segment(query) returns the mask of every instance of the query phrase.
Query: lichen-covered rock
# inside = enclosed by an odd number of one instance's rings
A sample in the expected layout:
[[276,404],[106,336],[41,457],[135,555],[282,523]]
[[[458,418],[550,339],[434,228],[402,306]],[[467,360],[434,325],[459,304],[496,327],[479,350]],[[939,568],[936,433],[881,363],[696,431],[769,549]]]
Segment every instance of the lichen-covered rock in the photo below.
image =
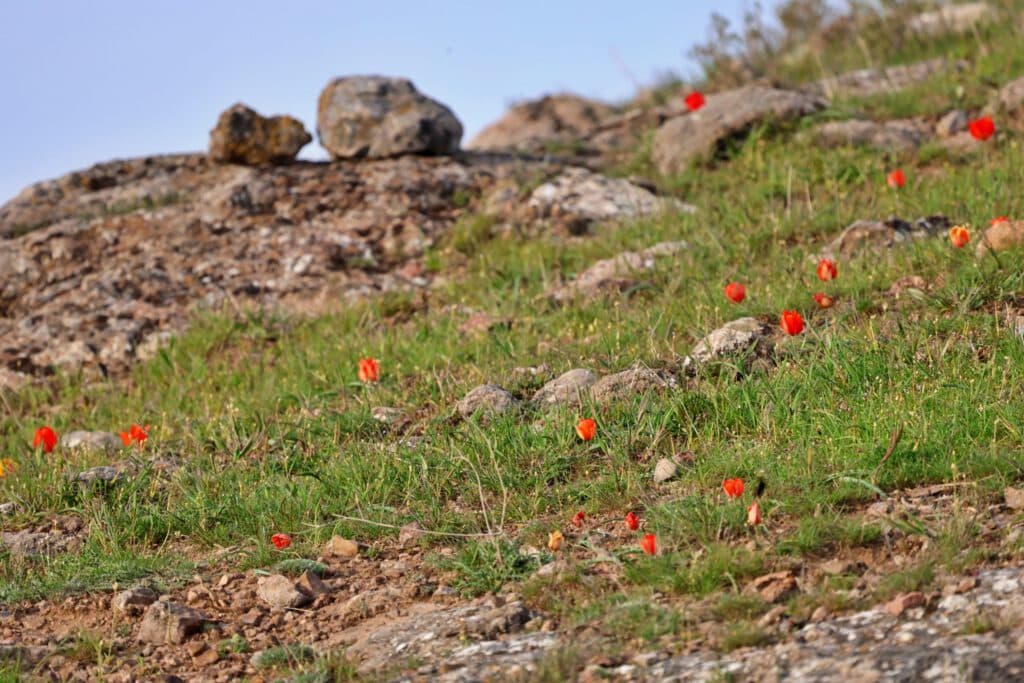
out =
[[256,165],[286,163],[292,161],[301,149],[313,139],[299,120],[289,116],[279,116],[265,117],[243,104],[238,103],[221,113],[215,127],[211,130],[208,154],[213,161]]
[[477,413],[494,415],[508,412],[515,409],[518,405],[519,401],[505,389],[495,384],[487,384],[476,387],[469,392],[456,404],[456,410],[462,417],[467,418]]
[[539,186],[531,193],[528,203],[530,209],[537,217],[553,219],[573,225],[573,232],[580,232],[593,223],[627,219],[674,210],[692,213],[697,209],[671,198],[659,197],[648,190],[621,178],[612,178],[581,168],[569,168],[553,179]]
[[543,407],[561,404],[578,404],[587,393],[590,386],[597,382],[598,376],[590,370],[578,368],[566,372],[547,383],[536,392],[532,398],[532,403]]
[[660,126],[653,139],[652,158],[659,171],[667,175],[675,174],[685,169],[692,161],[712,156],[721,144],[728,139],[741,135],[755,125],[769,119],[783,121],[801,117],[815,112],[825,107],[827,103],[817,95],[753,85],[737,89],[709,95],[704,106],[695,112],[670,119]]
[[384,158],[408,154],[449,155],[458,150],[463,130],[461,124],[448,107],[420,93],[408,79],[379,76],[352,76],[333,79],[322,91],[318,103],[317,131],[321,143],[335,159],[370,158]]
[[616,111],[608,105],[572,94],[562,93],[520,103],[512,107],[502,118],[486,127],[467,144],[467,149],[486,150],[503,150],[538,153],[546,151],[553,145],[569,145],[591,134],[601,123],[610,119]]

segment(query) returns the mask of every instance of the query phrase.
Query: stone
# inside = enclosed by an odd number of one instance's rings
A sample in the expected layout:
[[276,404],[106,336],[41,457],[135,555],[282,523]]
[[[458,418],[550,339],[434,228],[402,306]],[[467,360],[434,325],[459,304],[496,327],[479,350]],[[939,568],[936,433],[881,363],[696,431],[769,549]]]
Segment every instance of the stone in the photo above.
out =
[[953,224],[946,216],[935,215],[921,218],[911,223],[893,215],[884,221],[872,220],[858,220],[846,228],[822,250],[821,256],[833,258],[839,257],[848,258],[866,253],[907,243],[915,239],[946,235]]
[[17,504],[12,502],[5,502],[0,504],[0,516],[11,516],[17,513],[18,509]]
[[751,127],[768,120],[785,121],[808,115],[826,107],[826,102],[817,95],[776,89],[752,84],[741,88],[709,95],[704,106],[695,112],[670,119],[659,127],[653,139],[652,160],[659,171],[666,175],[674,175],[685,169],[691,162],[713,156],[725,141],[745,134]]
[[558,176],[534,189],[528,200],[528,206],[535,217],[557,220],[569,226],[571,233],[581,233],[594,224],[629,219],[671,211],[693,213],[697,209],[671,198],[659,197],[649,190],[620,178],[611,178],[582,168],[574,167],[565,170]]
[[927,140],[928,131],[925,125],[914,121],[900,120],[879,122],[853,119],[844,121],[830,121],[817,126],[811,133],[817,144],[829,147],[844,146],[871,146],[883,150],[914,150]]
[[138,641],[155,645],[184,643],[190,636],[198,632],[207,620],[203,614],[191,608],[169,601],[161,600],[151,604],[146,611],[139,629]]
[[761,576],[753,580],[748,588],[759,595],[762,599],[769,603],[780,602],[799,590],[795,576],[791,570],[785,570]]
[[912,32],[927,36],[937,36],[945,34],[965,32],[982,23],[993,20],[995,16],[993,9],[987,2],[970,2],[962,4],[948,4],[934,10],[921,13],[909,19],[906,24],[907,28]]
[[710,332],[694,346],[683,362],[684,368],[691,370],[702,364],[721,359],[744,351],[762,352],[767,343],[769,327],[764,322],[752,317],[745,317],[730,322]]
[[990,250],[998,252],[1020,247],[1024,242],[1024,220],[1009,220],[999,222],[985,229],[981,236],[976,247],[976,254],[979,258],[983,256]]
[[16,532],[0,532],[0,541],[5,546],[12,556],[30,559],[49,557],[74,549],[82,543],[79,536],[47,532],[34,532],[27,530]]
[[358,544],[352,541],[339,536],[335,535],[326,543],[322,552],[325,557],[352,558],[358,556],[359,550]]
[[450,155],[458,150],[463,131],[461,123],[446,106],[420,93],[409,79],[378,76],[352,76],[333,79],[321,92],[318,103],[317,133],[323,147],[336,159],[368,158],[375,159],[411,154]]
[[935,58],[910,64],[877,69],[871,68],[857,70],[819,80],[804,88],[804,90],[832,98],[839,95],[850,97],[867,97],[900,91],[912,85],[926,81],[935,75],[950,68],[959,69],[967,68],[966,62],[951,62],[943,58]]
[[925,595],[920,592],[917,591],[898,595],[885,604],[884,611],[893,616],[899,616],[909,609],[924,606],[927,602]]
[[640,251],[626,251],[614,257],[597,261],[571,281],[550,291],[549,295],[557,302],[564,302],[580,297],[592,297],[612,293],[620,293],[637,284],[636,275],[653,269],[658,258],[674,256],[688,248],[688,243],[681,241],[659,243]]
[[992,114],[1002,111],[1010,112],[1014,112],[1024,107],[1024,77],[1021,77],[1005,84],[999,91],[994,101],[986,107],[985,113]]
[[218,162],[258,165],[287,163],[294,159],[303,146],[312,141],[312,137],[298,120],[290,116],[279,116],[265,117],[243,104],[237,103],[221,113],[215,127],[211,130],[208,153],[211,159]]
[[967,112],[960,109],[955,109],[944,115],[935,125],[935,134],[942,138],[948,138],[967,130],[968,120]]
[[314,572],[307,570],[300,576],[295,585],[297,589],[314,599],[322,595],[330,594],[331,588]]
[[402,417],[403,411],[397,408],[385,406],[376,406],[371,409],[371,416],[377,421],[386,424],[392,424]]
[[678,464],[674,461],[668,458],[662,458],[657,461],[654,471],[653,477],[654,483],[662,483],[673,479],[677,474],[679,470]]
[[601,124],[614,116],[615,110],[608,105],[569,93],[560,93],[516,104],[499,120],[485,127],[466,145],[467,149],[480,150],[540,153],[551,151],[553,146],[567,147],[595,132]]
[[77,449],[101,451],[111,453],[120,450],[124,445],[119,436],[113,433],[104,431],[85,431],[77,430],[62,434],[58,443],[62,450],[72,450]]
[[147,587],[138,587],[122,591],[113,597],[111,604],[113,609],[118,612],[134,616],[142,613],[143,609],[156,602],[159,596],[155,591]]
[[495,384],[486,384],[474,388],[465,395],[456,405],[457,412],[464,418],[468,418],[477,413],[489,415],[500,415],[514,410],[519,406],[519,401],[505,389]]
[[298,589],[291,579],[281,574],[262,576],[257,580],[257,596],[265,602],[275,608],[282,609],[302,607],[312,601],[312,597]]
[[554,379],[548,382],[535,393],[531,400],[535,405],[543,407],[551,407],[557,405],[576,405],[580,403],[583,396],[587,395],[590,386],[597,382],[598,378],[596,374],[587,369],[577,368],[566,372]]
[[112,483],[121,477],[123,473],[121,469],[113,466],[98,466],[83,471],[76,474],[72,473],[69,477],[84,485],[90,485],[98,483]]
[[418,522],[413,521],[402,526],[399,531],[399,535],[398,539],[399,543],[402,547],[409,547],[417,543],[426,536],[424,531]]
[[600,404],[607,404],[612,402],[625,399],[638,394],[647,394],[666,389],[674,385],[676,381],[671,376],[652,369],[640,366],[608,375],[600,379],[590,386],[589,393],[592,400]]
[[1006,487],[1004,490],[1004,500],[1008,508],[1015,510],[1020,510],[1024,509],[1024,489],[1012,487]]

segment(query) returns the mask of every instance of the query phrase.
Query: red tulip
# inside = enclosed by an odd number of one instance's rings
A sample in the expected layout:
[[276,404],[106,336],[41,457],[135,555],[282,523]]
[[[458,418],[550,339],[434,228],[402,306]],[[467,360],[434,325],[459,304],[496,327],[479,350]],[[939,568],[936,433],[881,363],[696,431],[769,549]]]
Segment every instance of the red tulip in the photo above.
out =
[[577,435],[584,441],[590,441],[596,436],[596,423],[594,419],[590,418],[584,418],[579,420],[575,428]]
[[134,441],[141,449],[148,437],[148,432],[150,425],[143,427],[136,424],[132,424],[128,432],[120,432],[120,437],[125,446],[130,446]]
[[725,286],[724,291],[726,297],[735,303],[739,303],[743,301],[745,297],[745,287],[743,284],[736,282],[730,282]]
[[572,525],[577,528],[581,527],[586,517],[585,513],[582,511],[578,511],[573,517],[571,521]]
[[374,358],[370,357],[359,360],[358,365],[358,378],[361,382],[366,383],[375,382],[379,381],[380,370],[379,369],[379,364]]
[[271,542],[280,550],[285,549],[291,545],[292,541],[291,537],[287,534],[281,533],[276,533],[271,538]]
[[656,538],[654,534],[647,534],[640,540],[640,546],[644,553],[650,555],[655,555],[657,550],[656,545]]
[[1009,218],[1005,216],[1000,216],[995,218],[991,219],[990,226],[994,226],[999,223],[1004,222],[1009,222]]
[[761,525],[762,517],[760,507],[758,501],[755,499],[748,508],[747,513],[747,524],[751,526]]
[[896,189],[904,187],[905,183],[905,176],[901,169],[895,169],[886,175],[886,181],[889,187]]
[[837,267],[835,262],[831,259],[823,258],[819,263],[817,269],[817,275],[820,280],[825,281],[834,280],[837,276]]
[[634,531],[639,528],[639,518],[634,512],[630,511],[625,517],[625,524],[629,530]]
[[44,426],[37,429],[34,435],[32,446],[36,448],[42,445],[45,454],[53,451],[57,442],[57,434],[50,426]]
[[692,112],[696,111],[703,107],[705,103],[705,98],[701,92],[697,91],[692,91],[684,97],[684,102],[688,110]]
[[818,292],[813,295],[814,300],[821,308],[826,309],[832,307],[834,304],[834,299],[828,295],[822,292]]
[[804,329],[804,322],[802,317],[798,312],[790,310],[784,310],[781,315],[780,324],[784,332],[789,335],[797,335]]
[[742,479],[738,478],[727,479],[722,482],[723,489],[729,498],[738,498],[742,496],[744,489],[744,483]]
[[980,118],[973,120],[968,123],[968,129],[972,137],[981,141],[985,141],[994,135],[995,131],[995,127],[991,117],[985,116]]
[[949,233],[951,243],[957,248],[961,248],[968,244],[970,237],[968,230],[963,226],[954,226]]

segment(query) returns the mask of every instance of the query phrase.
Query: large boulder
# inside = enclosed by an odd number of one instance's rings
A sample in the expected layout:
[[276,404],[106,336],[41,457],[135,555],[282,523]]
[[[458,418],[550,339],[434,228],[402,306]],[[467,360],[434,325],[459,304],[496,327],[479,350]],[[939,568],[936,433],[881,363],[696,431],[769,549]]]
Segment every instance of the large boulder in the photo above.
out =
[[520,103],[514,106],[500,119],[485,128],[467,144],[467,148],[482,150],[505,150],[527,152],[547,152],[550,145],[568,145],[590,134],[615,114],[615,110],[608,105],[567,93],[562,93]]
[[776,89],[757,85],[753,85],[708,96],[704,107],[692,113],[670,119],[660,126],[653,139],[653,161],[661,173],[668,175],[683,171],[692,161],[712,156],[721,144],[727,140],[744,134],[752,127],[766,120],[784,121],[808,115],[825,107],[827,103],[820,97],[813,94]]
[[303,146],[313,140],[301,122],[290,116],[279,116],[265,117],[244,104],[238,103],[221,113],[216,125],[210,134],[209,155],[214,161],[255,165],[286,163],[292,161]]
[[409,79],[380,76],[353,76],[333,79],[322,91],[318,103],[317,133],[323,147],[336,159],[395,157],[408,154],[441,155],[452,154],[458,150],[463,130],[461,124],[449,108],[419,92]]

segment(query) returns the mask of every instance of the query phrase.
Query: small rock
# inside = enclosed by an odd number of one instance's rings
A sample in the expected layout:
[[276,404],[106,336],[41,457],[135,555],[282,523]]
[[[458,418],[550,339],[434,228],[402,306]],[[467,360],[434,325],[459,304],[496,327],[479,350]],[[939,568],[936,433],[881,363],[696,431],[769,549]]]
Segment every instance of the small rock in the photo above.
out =
[[17,511],[17,505],[12,502],[7,502],[3,503],[0,503],[0,516],[9,516],[14,515]]
[[837,76],[827,77],[809,85],[803,89],[822,94],[830,98],[838,95],[863,97],[895,92],[929,79],[936,74],[951,68],[960,69],[967,65],[963,62],[951,62],[941,57],[908,64],[876,69],[872,68],[854,70]]
[[653,477],[655,483],[662,483],[670,480],[676,476],[679,470],[678,464],[673,460],[666,458],[660,458],[656,464]]
[[976,253],[978,257],[984,256],[988,250],[1003,251],[1021,246],[1024,242],[1024,221],[1020,220],[999,221],[984,231],[976,247]]
[[376,406],[371,409],[371,416],[377,421],[385,424],[389,424],[393,423],[401,417],[403,413],[401,409],[383,406]]
[[753,580],[749,587],[767,602],[772,603],[779,602],[788,597],[793,593],[799,590],[795,576],[791,570],[784,570],[759,577]]
[[978,586],[978,579],[975,577],[964,577],[956,586],[954,591],[958,594],[968,592],[974,589]]
[[308,570],[301,575],[296,583],[296,588],[307,595],[314,598],[331,593],[331,588],[325,583],[321,579],[317,574]]
[[216,648],[209,648],[204,651],[193,659],[194,664],[200,667],[210,667],[217,663],[220,659],[220,654]]
[[598,380],[597,375],[590,370],[577,368],[566,372],[547,383],[537,391],[531,399],[533,403],[539,406],[546,407],[562,404],[575,405],[580,403],[582,397],[586,394],[586,390]]
[[820,569],[823,573],[834,576],[843,575],[859,575],[866,571],[867,567],[864,563],[838,559],[833,559],[825,562],[820,565]]
[[960,109],[956,109],[949,112],[945,115],[936,123],[935,130],[936,135],[943,138],[948,138],[967,130],[968,116],[966,112]]
[[826,620],[830,616],[830,612],[826,607],[822,606],[818,606],[811,615],[810,620],[813,623],[818,623]]
[[70,476],[81,484],[90,485],[100,483],[108,484],[114,482],[122,476],[122,470],[116,467],[110,466],[97,466]]
[[931,11],[924,12],[909,19],[906,23],[907,28],[912,32],[927,36],[935,36],[952,33],[961,33],[969,30],[980,23],[992,20],[995,16],[993,9],[987,2],[971,2],[962,4],[950,4]]
[[1007,506],[1014,510],[1019,510],[1024,509],[1024,489],[1021,489],[1013,487],[1006,487],[1004,490],[1004,499]]
[[110,453],[120,450],[124,445],[120,437],[113,433],[102,431],[83,431],[77,430],[63,434],[59,442],[61,449],[66,450],[80,449],[101,451]]
[[151,604],[146,611],[140,626],[138,638],[141,642],[159,645],[170,643],[175,644],[183,643],[188,637],[201,629],[206,619],[201,613],[191,608],[168,601],[158,601]]
[[986,108],[986,113],[993,114],[1000,110],[1014,113],[1024,105],[1024,76],[1006,84],[1001,88],[994,103]]
[[400,528],[398,540],[403,547],[407,547],[415,544],[425,535],[422,528],[419,523],[415,521],[404,525]]
[[727,323],[709,333],[695,345],[683,362],[684,368],[692,369],[699,365],[744,351],[763,352],[768,340],[768,326],[757,318],[745,317]]
[[500,329],[506,329],[511,327],[511,321],[507,318],[498,318],[482,312],[477,312],[472,314],[464,321],[459,326],[459,332],[466,335],[478,335],[488,333]]
[[159,596],[155,591],[147,587],[138,587],[123,591],[114,596],[111,602],[112,608],[119,612],[131,615],[141,614],[144,608],[156,602]]
[[580,297],[590,297],[621,293],[637,284],[636,275],[654,268],[657,258],[673,256],[689,247],[686,242],[678,241],[660,243],[638,252],[626,251],[614,257],[597,261],[566,284],[550,291],[549,295],[557,302],[565,302]]
[[869,146],[884,150],[912,150],[920,146],[929,137],[925,125],[914,121],[879,121],[855,120],[825,122],[814,129],[813,135],[817,143],[827,147],[850,146]]
[[605,376],[593,384],[589,391],[591,399],[597,403],[604,404],[624,399],[637,394],[645,394],[665,389],[675,384],[674,378],[645,367],[638,367]]
[[325,545],[322,554],[326,557],[353,558],[357,556],[359,552],[359,548],[358,544],[352,541],[336,535],[331,538]]
[[81,539],[77,536],[43,532],[33,532],[24,530],[17,532],[6,532],[0,533],[0,539],[12,556],[30,559],[52,556],[72,549],[81,544]]
[[209,155],[213,161],[254,165],[286,163],[294,160],[300,149],[311,141],[312,137],[305,129],[301,122],[290,116],[265,117],[243,104],[237,103],[220,114],[216,125],[210,134]]
[[777,623],[782,619],[786,612],[785,606],[779,605],[773,607],[758,619],[758,625],[763,628],[771,626]]
[[822,251],[822,256],[847,258],[862,254],[868,251],[889,248],[898,245],[908,243],[913,239],[945,235],[953,224],[946,216],[934,215],[917,219],[912,223],[895,216],[890,217],[884,221],[870,220],[858,220],[849,226]]
[[492,415],[497,415],[509,412],[517,407],[520,401],[499,385],[491,384],[486,384],[477,387],[468,392],[456,405],[457,412],[464,418],[468,418],[477,413]]
[[898,595],[885,604],[884,611],[893,616],[899,616],[909,609],[924,606],[928,600],[922,592],[916,591]]
[[282,609],[302,607],[312,601],[311,596],[299,590],[289,577],[279,574],[260,577],[257,582],[257,596],[265,602],[276,608]]

